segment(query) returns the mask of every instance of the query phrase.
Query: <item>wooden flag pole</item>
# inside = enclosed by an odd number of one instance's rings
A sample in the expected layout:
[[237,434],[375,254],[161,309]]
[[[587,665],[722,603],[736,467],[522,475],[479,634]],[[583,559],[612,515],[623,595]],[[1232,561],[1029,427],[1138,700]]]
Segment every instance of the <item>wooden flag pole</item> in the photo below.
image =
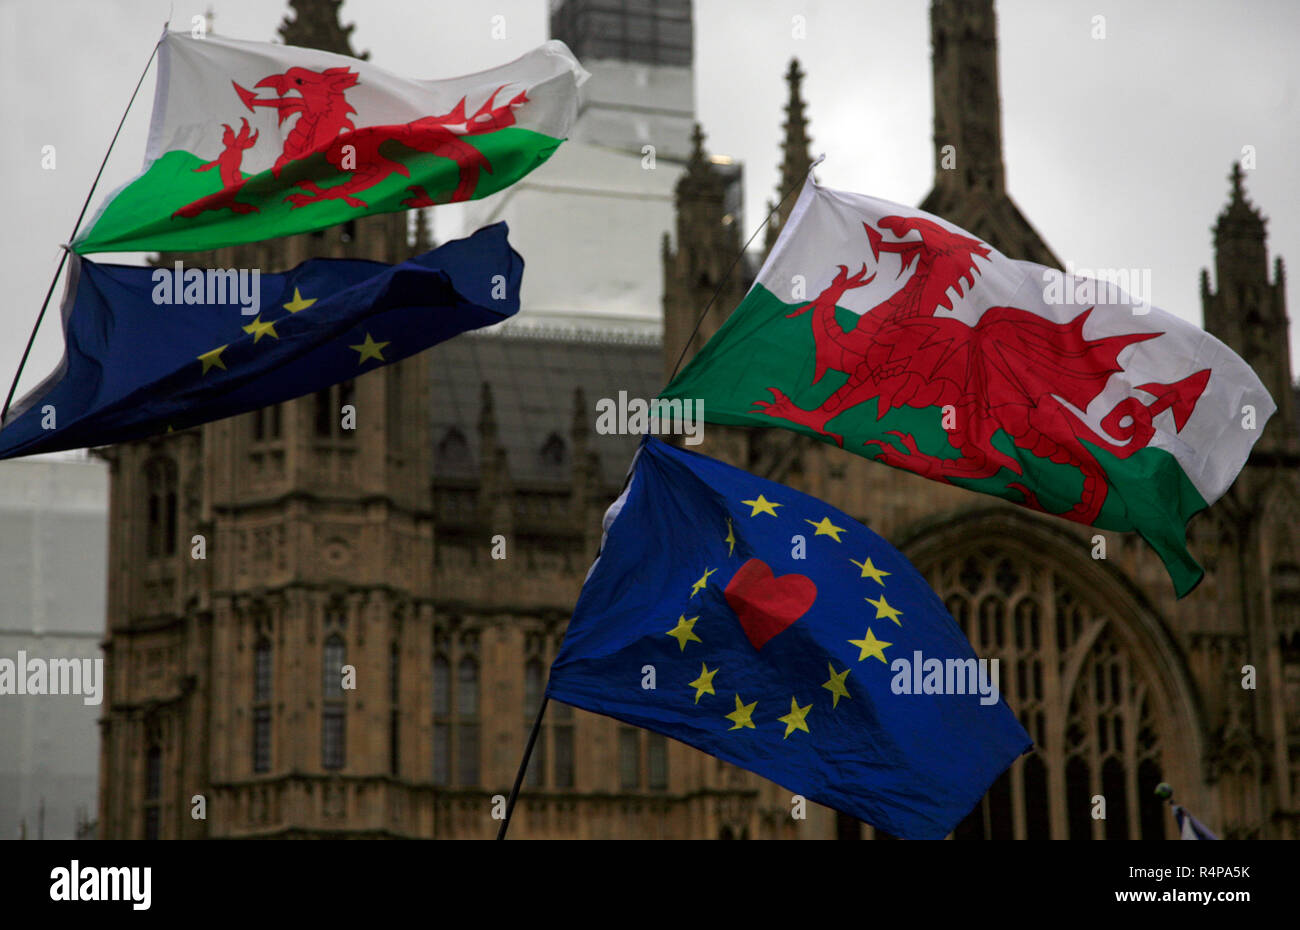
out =
[[498,831],[497,840],[503,840],[506,835],[510,820],[527,768],[533,750],[539,733],[545,711],[549,702],[549,696],[543,695],[535,722],[530,733],[520,765],[507,801],[505,816]]
[[61,257],[26,345],[0,414],[0,426],[2,426],[11,406],[14,394],[55,288],[71,250],[70,243],[75,239],[101,177],[128,115],[165,35],[168,24],[164,24],[164,34],[155,45],[127,105],[84,202],[71,234],[68,239],[69,244],[62,247]]

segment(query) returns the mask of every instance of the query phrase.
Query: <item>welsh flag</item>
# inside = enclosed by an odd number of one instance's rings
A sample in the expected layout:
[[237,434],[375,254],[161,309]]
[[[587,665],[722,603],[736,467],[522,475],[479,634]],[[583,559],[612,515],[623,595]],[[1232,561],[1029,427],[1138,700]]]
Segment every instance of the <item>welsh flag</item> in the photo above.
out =
[[914,208],[822,187],[809,180],[750,292],[717,333],[661,394],[661,398],[702,399],[705,420],[720,424],[791,429],[895,467],[1088,525],[1142,534],[1164,561],[1180,597],[1196,586],[1205,572],[1186,549],[1187,520],[1225,494],[1276,406],[1251,367],[1213,336],[1106,281],[1070,276],[1034,263],[1012,260],[952,224]]
[[159,48],[158,82],[143,173],[111,196],[72,246],[77,253],[140,250],[201,250],[321,229],[361,216],[484,197],[510,185],[547,160],[564,139],[576,115],[577,89],[588,75],[561,41],[550,41],[509,64],[476,74],[439,81],[408,80],[356,59],[315,50],[168,31]]

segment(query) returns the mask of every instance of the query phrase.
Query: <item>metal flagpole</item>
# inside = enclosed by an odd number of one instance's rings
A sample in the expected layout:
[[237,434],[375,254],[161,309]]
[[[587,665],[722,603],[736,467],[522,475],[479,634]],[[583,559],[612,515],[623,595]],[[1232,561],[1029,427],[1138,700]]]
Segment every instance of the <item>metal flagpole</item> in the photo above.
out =
[[536,719],[531,730],[522,759],[509,796],[507,800],[505,815],[498,832],[497,839],[501,841],[505,838],[509,823],[536,740],[539,734],[544,714],[549,702],[549,696],[543,695]]
[[7,416],[19,379],[27,361],[39,328],[42,322],[58,280],[67,261],[71,243],[79,230],[109,157],[124,125],[127,116],[136,98],[166,32],[169,21],[164,27],[164,34],[155,45],[127,105],[84,202],[71,234],[68,238],[68,245],[62,246],[62,254],[54,276],[50,284],[23,353],[0,414],[0,427]]

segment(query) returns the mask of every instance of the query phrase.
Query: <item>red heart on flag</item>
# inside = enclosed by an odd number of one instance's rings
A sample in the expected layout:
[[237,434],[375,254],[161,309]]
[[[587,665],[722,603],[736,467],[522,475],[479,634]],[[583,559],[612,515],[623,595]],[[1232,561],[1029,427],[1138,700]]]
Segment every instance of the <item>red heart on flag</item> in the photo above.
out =
[[793,624],[810,609],[816,598],[817,590],[815,583],[807,576],[796,574],[775,577],[769,566],[762,560],[754,558],[744,563],[728,583],[724,592],[726,600],[737,616],[747,637],[756,650],[760,650],[769,640]]

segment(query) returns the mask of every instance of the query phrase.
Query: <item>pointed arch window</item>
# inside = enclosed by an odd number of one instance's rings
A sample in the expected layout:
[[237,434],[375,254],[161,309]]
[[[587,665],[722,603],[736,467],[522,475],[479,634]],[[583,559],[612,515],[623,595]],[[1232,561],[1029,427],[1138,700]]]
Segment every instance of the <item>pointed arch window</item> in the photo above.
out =
[[565,465],[567,457],[567,448],[564,439],[556,432],[552,432],[547,438],[539,450],[539,458],[542,465],[552,469],[560,468]]
[[251,414],[252,430],[252,437],[254,442],[272,442],[280,439],[282,434],[281,404],[273,404],[255,411]]
[[322,724],[321,739],[322,767],[327,770],[337,770],[344,768],[346,755],[346,711],[342,678],[343,668],[346,663],[346,647],[342,636],[335,632],[324,642],[322,672]]
[[[957,838],[1134,838],[1165,835],[1164,812],[1151,793],[1162,778],[1162,738],[1150,705],[1153,695],[1160,695],[1158,670],[1145,664],[1111,605],[1078,586],[1073,576],[1056,570],[1049,554],[1042,557],[985,543],[961,543],[943,550],[943,556],[918,564],[980,656],[1000,661],[1002,694],[1034,741],[1034,752],[1012,764],[954,833]],[[1093,798],[1106,797],[1106,821],[1093,821]]]
[[438,786],[446,786],[451,784],[452,683],[450,663],[444,655],[434,655],[432,673],[433,695],[433,783]]
[[178,471],[175,462],[169,458],[157,457],[145,464],[144,471],[147,504],[146,557],[157,558],[175,555],[177,550],[178,528]]
[[650,791],[665,791],[668,787],[668,746],[666,737],[658,733],[646,732],[647,786]]
[[478,786],[480,774],[479,757],[479,664],[473,657],[464,656],[457,667],[456,709],[457,717],[456,724],[457,732],[456,747],[458,784],[463,787]]
[[347,405],[355,405],[355,381],[349,380],[317,391],[314,397],[314,431],[317,439],[332,439],[347,440],[355,437],[356,429],[345,429],[343,425],[343,408]]
[[552,734],[554,745],[554,787],[562,789],[574,788],[575,757],[574,752],[574,715],[572,706],[552,701],[550,707],[550,712],[552,719]]
[[481,778],[480,763],[481,753],[480,738],[481,668],[478,656],[478,632],[462,628],[460,617],[435,624],[433,633],[432,704],[433,716],[433,783],[438,786],[479,787]]
[[[523,729],[525,742],[531,733],[542,698],[545,687],[545,669],[541,660],[533,657],[525,665],[524,714]],[[540,730],[531,755],[526,776],[525,784],[530,787],[541,787],[546,783],[547,745],[547,726],[543,725]]]
[[640,732],[638,728],[631,726],[619,726],[619,735],[620,788],[625,791],[635,791],[640,789],[642,784],[641,771]]
[[459,428],[451,427],[443,436],[437,445],[437,466],[439,474],[458,474],[464,471],[471,469],[473,464],[467,439],[465,435]]
[[253,738],[252,742],[253,772],[264,773],[270,770],[272,741],[271,736],[271,710],[273,671],[272,643],[264,637],[258,640],[254,652]]

